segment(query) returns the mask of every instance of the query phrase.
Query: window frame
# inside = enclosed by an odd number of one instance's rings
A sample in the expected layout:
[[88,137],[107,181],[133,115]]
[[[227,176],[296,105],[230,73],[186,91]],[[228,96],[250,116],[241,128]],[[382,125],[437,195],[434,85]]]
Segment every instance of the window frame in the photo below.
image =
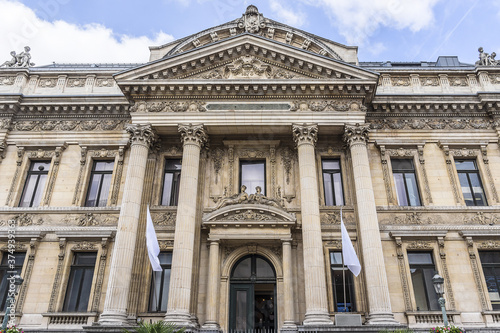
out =
[[[92,251],[72,251],[71,263],[68,267],[69,271],[66,276],[67,276],[64,293],[62,300],[61,308],[61,312],[66,313],[70,313],[75,312],[82,313],[89,312],[89,308],[92,306],[94,290],[94,282],[99,262],[98,252]],[[88,299],[85,311],[71,310],[67,310],[67,302],[70,290],[71,290],[71,283],[74,270],[72,269],[75,267],[85,267],[89,268],[91,265],[76,265],[75,262],[77,256],[83,254],[95,254],[95,261],[92,270],[92,274],[89,291]],[[80,297],[82,289],[82,283],[79,288],[78,297]]]
[[[355,280],[352,272],[346,266],[342,266],[342,264],[332,264],[332,254],[339,253],[342,257],[342,249],[328,249],[328,261],[330,269],[330,280],[331,294],[333,305],[334,312],[339,313],[354,313],[358,312],[356,298],[356,280]],[[338,271],[342,272],[343,269],[346,273],[346,298],[351,299],[351,311],[338,311],[338,302],[336,302],[336,297],[335,278],[333,272],[335,267]],[[343,293],[342,296],[343,299]]]
[[[164,164],[162,169],[163,171],[162,175],[161,190],[159,201],[160,205],[170,207],[178,205],[178,201],[180,188],[180,182],[182,171],[182,158],[164,157]],[[168,205],[163,203],[163,198],[165,191],[165,178],[167,173],[172,174],[172,180],[173,178],[172,184],[170,188],[170,201]],[[171,161],[178,161],[181,166],[180,170],[174,169],[167,169],[169,159]],[[176,174],[178,174],[178,182],[176,179]]]
[[[162,309],[163,296],[163,290],[165,283],[164,284],[165,272],[166,270],[170,270],[169,282],[167,287],[169,288],[171,277],[171,269],[172,265],[173,251],[170,250],[166,251],[161,251],[160,254],[164,253],[165,254],[170,254],[170,264],[163,264],[160,260],[160,265],[162,268],[161,272],[156,272],[151,269],[151,280],[149,290],[149,295],[147,305],[147,313],[163,313],[167,311],[168,308]],[[156,304],[154,304],[155,290],[154,285],[153,285],[155,281],[154,276],[157,273],[161,273],[160,286],[160,290],[158,290],[159,298],[156,302]],[[165,304],[168,306],[168,297],[169,293],[166,294],[167,299]],[[155,306],[157,311],[153,310],[154,305]]]
[[[325,157],[321,156],[320,161],[321,182],[323,189],[323,201],[325,206],[333,207],[334,206],[344,206],[346,201],[345,199],[344,182],[342,163],[342,159],[340,157]],[[333,205],[327,205],[326,198],[326,192],[327,190],[324,181],[325,170],[326,170],[330,176],[331,181],[332,185],[332,193]],[[340,176],[341,185],[340,187],[342,199],[342,204],[337,204],[336,199],[335,192],[335,188],[333,178],[334,173],[338,173]],[[338,161],[339,167],[338,172],[329,172],[335,169],[325,169],[324,170],[323,165],[323,161]]]
[[[39,207],[42,202],[45,195],[47,184],[50,180],[50,172],[52,168],[52,159],[42,159],[38,160],[32,159],[28,159],[29,165],[26,173],[24,179],[24,183],[22,191],[18,201],[18,207]],[[35,186],[31,194],[32,196],[30,200],[30,204],[27,206],[21,206],[28,186],[29,180],[31,175],[36,175],[38,176],[35,182]],[[33,195],[37,192],[41,174],[42,175],[46,175],[46,178],[44,186],[40,193],[40,201],[37,206],[33,206],[35,195]],[[49,165],[47,171],[41,171],[31,170],[36,163],[45,163]]]
[[[411,293],[413,294],[413,298],[415,306],[415,311],[438,311],[440,310],[439,306],[437,302],[437,295],[435,304],[431,304],[431,299],[429,298],[428,289],[435,293],[434,288],[432,284],[432,279],[430,282],[425,280],[425,277],[424,277],[425,297],[427,305],[427,309],[422,310],[418,309],[417,299],[415,293],[415,283],[412,276],[412,266],[423,269],[427,269],[432,268],[433,272],[432,276],[434,276],[438,271],[437,263],[434,257],[434,249],[429,249],[425,251],[414,250],[412,249],[407,249],[406,254],[408,265],[410,281],[411,281]],[[433,264],[413,264],[410,262],[410,258],[409,254],[413,254],[423,253],[429,254]],[[429,289],[428,283],[431,283],[431,287]]]
[[[85,196],[84,207],[104,207],[108,206],[109,201],[112,194],[113,186],[113,180],[116,163],[115,159],[93,159],[88,181],[87,192]],[[97,194],[96,205],[90,205],[88,204],[90,192],[94,176],[95,174],[104,175],[110,174],[111,176],[108,192],[108,196],[106,200],[106,204],[103,206],[99,206],[100,197],[102,193],[102,187],[104,180],[103,176],[99,184],[99,189]],[[112,162],[113,166],[112,170],[100,171],[95,170],[97,163],[101,162],[108,162],[106,163]]]
[[[487,263],[483,263],[483,259],[481,258],[481,254],[486,252],[490,252],[497,253],[499,258],[500,258],[500,249],[496,248],[497,249],[491,249],[487,250],[483,249],[478,249],[478,256],[481,266],[482,278],[484,282],[485,288],[486,286],[484,293],[487,295],[490,302],[491,309],[494,311],[499,311],[500,309],[500,300],[494,303],[491,299],[488,289],[488,282],[486,278],[486,276],[484,272],[485,271],[485,267],[488,268],[498,268],[500,271],[500,260],[496,263],[495,264]],[[500,294],[500,275],[499,275],[497,280],[495,281]]]
[[245,164],[252,165],[263,164],[264,169],[263,174],[264,179],[263,180],[264,188],[262,188],[262,192],[266,197],[267,195],[268,190],[267,177],[267,159],[242,159],[240,158],[238,162],[239,174],[239,184],[237,193],[239,193],[242,186],[244,184],[247,188],[247,194],[251,194],[255,193],[255,188],[251,189],[249,185],[245,184],[242,183],[242,165]]
[[[18,275],[23,276],[23,269],[26,262],[27,256],[27,252],[21,251],[14,251],[12,254],[8,251],[2,251],[0,261],[0,271],[5,271],[6,276],[9,271],[16,271]],[[23,261],[21,265],[15,265],[14,269],[10,268],[8,263],[9,255],[15,257],[22,253],[24,256]],[[0,289],[0,312],[4,312],[5,306],[6,301],[8,296],[9,284],[4,285],[6,287],[4,295]],[[0,287],[3,281],[3,276],[0,276]],[[6,260],[5,264],[2,263]]]
[[[401,158],[390,156],[392,179],[394,185],[395,193],[396,198],[398,206],[405,207],[419,207],[423,206],[422,196],[420,190],[419,179],[416,166],[415,161],[413,157],[405,158]],[[402,169],[395,169],[392,162],[397,160],[401,160],[410,161],[413,168],[412,170],[415,178],[416,193],[418,197],[419,205],[411,205],[410,198],[408,190],[408,185],[406,181],[405,174],[411,174],[410,172],[406,172]],[[400,202],[396,185],[395,174],[403,174],[403,181],[405,189],[405,194],[408,205],[401,205]]]
[[[454,156],[453,161],[458,180],[457,184],[460,189],[460,193],[462,194],[462,199],[466,206],[471,207],[484,207],[488,206],[488,201],[487,192],[482,180],[480,168],[478,163],[477,158],[455,158]],[[484,198],[484,205],[477,205],[470,179],[469,174],[473,173],[477,175],[481,188]],[[470,192],[472,196],[472,199],[475,205],[467,205],[467,201],[464,194],[462,186],[460,182],[460,174],[466,174]],[[458,170],[456,165],[457,161],[461,162],[466,161],[472,161],[474,164],[475,170]]]

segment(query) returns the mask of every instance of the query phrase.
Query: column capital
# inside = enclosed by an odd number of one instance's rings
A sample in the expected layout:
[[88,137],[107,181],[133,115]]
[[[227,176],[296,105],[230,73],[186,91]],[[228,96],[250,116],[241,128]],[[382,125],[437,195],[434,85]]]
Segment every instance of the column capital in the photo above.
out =
[[131,145],[136,144],[141,144],[145,145],[150,149],[158,140],[158,136],[156,132],[152,127],[151,124],[128,124],[125,129],[130,135],[130,141]]
[[346,143],[350,146],[354,145],[355,144],[366,144],[368,137],[369,129],[370,125],[369,124],[365,124],[361,125],[360,124],[352,125],[347,125],[346,123],[344,130],[344,136],[343,138]]
[[293,138],[297,146],[306,143],[316,146],[315,145],[317,141],[318,128],[317,124],[305,124],[305,123],[301,125],[299,124],[292,124],[292,128]]
[[178,131],[181,135],[181,141],[184,145],[189,143],[193,143],[198,145],[202,147],[207,144],[208,140],[208,136],[204,127],[203,124],[195,124],[197,125],[189,124],[178,124]]

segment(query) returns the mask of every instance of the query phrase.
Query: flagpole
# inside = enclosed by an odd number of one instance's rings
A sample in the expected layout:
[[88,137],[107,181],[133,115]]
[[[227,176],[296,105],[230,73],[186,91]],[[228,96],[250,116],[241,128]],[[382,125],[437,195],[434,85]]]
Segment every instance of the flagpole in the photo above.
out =
[[[345,278],[345,274],[344,257],[342,252],[342,263],[343,281],[343,287],[344,305],[344,312],[348,312],[346,310],[346,291]],[[341,208],[340,214],[341,218],[341,222],[342,220],[342,206]]]

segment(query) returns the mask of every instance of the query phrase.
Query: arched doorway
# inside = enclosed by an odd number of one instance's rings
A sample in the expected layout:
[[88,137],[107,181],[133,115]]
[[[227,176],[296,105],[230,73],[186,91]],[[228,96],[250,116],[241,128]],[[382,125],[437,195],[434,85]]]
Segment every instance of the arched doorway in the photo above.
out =
[[232,270],[230,280],[230,307],[229,312],[230,316],[229,325],[231,332],[239,332],[262,331],[271,332],[276,331],[276,323],[277,319],[276,306],[276,274],[272,265],[268,260],[261,256],[253,254],[243,257],[235,264]]

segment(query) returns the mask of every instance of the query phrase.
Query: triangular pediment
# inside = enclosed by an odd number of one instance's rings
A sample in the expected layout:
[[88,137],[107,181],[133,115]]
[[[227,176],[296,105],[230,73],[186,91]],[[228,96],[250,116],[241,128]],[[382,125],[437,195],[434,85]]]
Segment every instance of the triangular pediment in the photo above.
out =
[[199,48],[194,51],[173,55],[118,74],[114,77],[120,85],[139,81],[160,82],[183,80],[267,80],[271,79],[280,80],[308,80],[351,81],[355,84],[375,83],[378,78],[378,74],[360,67],[316,54],[252,34],[244,34]]

